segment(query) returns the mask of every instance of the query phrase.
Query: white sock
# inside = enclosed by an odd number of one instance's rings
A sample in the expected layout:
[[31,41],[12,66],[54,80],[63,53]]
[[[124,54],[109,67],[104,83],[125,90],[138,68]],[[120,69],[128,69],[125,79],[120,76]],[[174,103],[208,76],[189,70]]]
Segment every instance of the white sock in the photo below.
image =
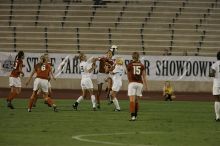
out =
[[96,106],[96,100],[95,95],[92,95],[91,98],[93,108],[97,107]]
[[78,104],[79,103],[83,100],[83,96],[80,96],[77,100]]
[[113,99],[114,106],[115,104],[116,109],[120,110],[119,102],[118,101],[116,97]]
[[216,119],[220,119],[220,102],[215,101],[214,107],[216,116]]

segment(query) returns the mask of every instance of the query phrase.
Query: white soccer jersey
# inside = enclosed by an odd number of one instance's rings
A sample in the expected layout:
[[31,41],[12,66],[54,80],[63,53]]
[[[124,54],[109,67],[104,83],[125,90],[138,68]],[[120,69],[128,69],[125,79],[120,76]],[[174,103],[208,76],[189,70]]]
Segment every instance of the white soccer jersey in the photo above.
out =
[[120,80],[121,81],[124,74],[124,70],[125,71],[123,66],[121,65],[115,65],[115,67],[113,71],[114,74],[112,78],[114,82],[115,81],[119,81]]
[[213,86],[216,87],[220,87],[220,61],[216,61],[212,66],[211,68],[216,71],[215,76],[213,82]]
[[90,62],[82,61],[80,64],[80,69],[82,77],[83,78],[90,78],[92,74],[92,72],[90,73],[87,71],[92,68],[92,63]]

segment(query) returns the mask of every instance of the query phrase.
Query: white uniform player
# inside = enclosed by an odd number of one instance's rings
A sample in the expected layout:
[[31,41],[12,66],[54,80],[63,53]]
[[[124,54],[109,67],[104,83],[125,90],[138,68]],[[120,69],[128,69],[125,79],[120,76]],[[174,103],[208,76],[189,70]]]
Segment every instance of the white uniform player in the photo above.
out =
[[95,95],[93,93],[93,84],[91,78],[92,73],[93,71],[96,67],[95,62],[95,58],[90,58],[88,61],[85,55],[81,53],[79,57],[80,59],[80,63],[79,67],[80,65],[81,77],[82,77],[81,80],[82,95],[79,97],[73,105],[73,107],[76,111],[79,104],[86,96],[86,90],[88,90],[90,94],[92,103],[93,110],[96,110],[96,104]]
[[124,70],[125,71],[123,66],[121,65],[116,65],[114,70],[111,72],[113,72],[112,81],[113,79],[113,84],[112,89],[113,91],[117,91],[117,93],[120,89],[122,85],[122,78],[124,74]]
[[112,82],[113,80],[112,91],[110,92],[110,96],[115,106],[115,111],[119,111],[121,110],[119,104],[119,103],[116,97],[117,92],[119,91],[122,85],[122,77],[124,74],[125,69],[124,69],[123,65],[123,61],[122,58],[118,57],[117,59],[116,57],[116,64],[114,70],[109,73],[112,74]]
[[92,63],[90,62],[82,61],[80,64],[80,69],[82,78],[81,79],[81,85],[82,89],[91,89],[93,88],[93,84],[91,78],[92,72],[87,71],[92,68]]
[[214,77],[213,82],[213,94],[215,98],[215,100],[214,107],[216,116],[215,120],[218,122],[220,122],[220,52],[218,52],[217,55],[217,60],[211,67],[211,71],[209,75],[210,77]]
[[214,70],[215,70],[215,75],[213,81],[213,95],[220,95],[220,61],[218,61],[214,63],[211,68]]

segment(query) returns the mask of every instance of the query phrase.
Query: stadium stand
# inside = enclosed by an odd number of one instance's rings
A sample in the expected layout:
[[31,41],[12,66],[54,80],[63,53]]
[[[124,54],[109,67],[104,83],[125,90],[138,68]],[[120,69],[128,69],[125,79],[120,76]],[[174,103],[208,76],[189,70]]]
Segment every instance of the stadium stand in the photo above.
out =
[[0,34],[0,51],[15,51],[20,49],[25,51],[34,52],[68,52],[75,53],[81,51],[88,53],[103,53],[107,48],[113,44],[118,45],[120,54],[126,54],[135,50],[144,54],[157,55],[161,55],[166,48],[174,55],[182,55],[184,51],[189,55],[213,55],[219,50],[220,42],[220,5],[218,0],[8,0],[10,1],[0,0]]

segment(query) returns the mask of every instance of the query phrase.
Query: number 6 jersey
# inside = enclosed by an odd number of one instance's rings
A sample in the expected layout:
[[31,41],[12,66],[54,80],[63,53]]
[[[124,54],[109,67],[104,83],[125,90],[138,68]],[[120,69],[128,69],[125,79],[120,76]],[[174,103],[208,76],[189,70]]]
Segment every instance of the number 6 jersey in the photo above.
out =
[[45,63],[41,64],[43,63],[38,63],[37,65],[36,63],[35,70],[37,74],[36,78],[37,76],[37,78],[46,79],[48,80],[50,76],[51,68],[50,64],[49,63]]

